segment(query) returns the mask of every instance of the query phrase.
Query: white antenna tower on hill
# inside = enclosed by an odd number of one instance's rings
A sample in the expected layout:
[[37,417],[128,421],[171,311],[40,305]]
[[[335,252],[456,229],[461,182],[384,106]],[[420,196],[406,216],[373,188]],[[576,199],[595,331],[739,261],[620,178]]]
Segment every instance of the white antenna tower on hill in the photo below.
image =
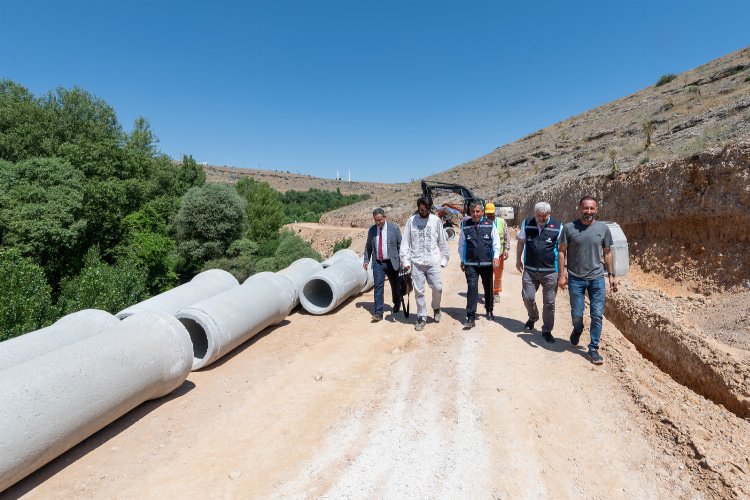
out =
[[348,174],[348,181],[351,182],[351,172],[349,169]]

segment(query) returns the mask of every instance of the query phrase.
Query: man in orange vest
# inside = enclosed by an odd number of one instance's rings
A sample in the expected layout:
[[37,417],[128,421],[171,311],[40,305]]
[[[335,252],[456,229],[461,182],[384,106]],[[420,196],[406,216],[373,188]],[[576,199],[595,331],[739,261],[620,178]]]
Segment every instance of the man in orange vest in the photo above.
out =
[[502,289],[502,275],[504,267],[504,261],[508,259],[510,246],[508,230],[508,226],[502,217],[496,217],[496,207],[492,202],[488,202],[485,206],[485,216],[492,221],[497,229],[500,241],[500,246],[503,252],[499,259],[499,266],[494,268],[493,292],[495,301],[499,300]]

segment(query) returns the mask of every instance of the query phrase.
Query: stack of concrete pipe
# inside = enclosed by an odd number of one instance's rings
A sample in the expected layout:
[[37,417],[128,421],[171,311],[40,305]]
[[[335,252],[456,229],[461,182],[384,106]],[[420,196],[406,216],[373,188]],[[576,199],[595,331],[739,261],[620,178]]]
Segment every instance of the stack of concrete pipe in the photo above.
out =
[[186,326],[193,343],[194,357],[192,369],[197,370],[205,367],[216,361],[264,329],[283,321],[297,304],[301,289],[308,277],[322,269],[321,265],[312,259],[300,259],[285,269],[277,273],[264,272],[251,276],[243,284],[178,311],[175,316]]
[[353,251],[346,249],[337,252],[328,260],[323,262],[325,269],[309,277],[303,288],[300,297],[300,302],[305,310],[312,314],[321,315],[333,310],[350,297],[372,287],[371,270],[367,273],[362,266],[362,259]]
[[147,400],[162,397],[182,385],[190,371],[192,360],[192,348],[189,335],[181,323],[167,313],[141,313],[130,317],[100,333],[3,369],[0,373],[0,451],[0,492]]

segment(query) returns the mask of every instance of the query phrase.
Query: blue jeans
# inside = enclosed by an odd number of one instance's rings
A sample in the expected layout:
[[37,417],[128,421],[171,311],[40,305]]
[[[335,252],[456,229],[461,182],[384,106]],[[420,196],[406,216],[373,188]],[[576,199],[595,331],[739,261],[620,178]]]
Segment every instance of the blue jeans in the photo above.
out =
[[572,320],[574,332],[578,334],[582,333],[584,328],[583,319],[585,305],[584,296],[588,290],[590,304],[590,342],[588,346],[589,351],[598,351],[602,328],[603,311],[605,303],[605,277],[589,280],[578,278],[569,274],[568,276],[569,280],[568,285]]

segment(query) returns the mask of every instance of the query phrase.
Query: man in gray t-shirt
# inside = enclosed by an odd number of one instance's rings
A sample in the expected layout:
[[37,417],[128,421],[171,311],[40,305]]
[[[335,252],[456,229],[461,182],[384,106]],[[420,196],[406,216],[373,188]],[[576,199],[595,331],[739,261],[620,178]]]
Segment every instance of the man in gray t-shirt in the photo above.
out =
[[583,330],[584,296],[588,292],[590,304],[590,316],[591,320],[590,331],[589,355],[593,363],[598,365],[604,362],[598,351],[602,328],[603,311],[605,302],[605,274],[608,275],[611,291],[617,291],[617,280],[613,273],[614,266],[613,257],[610,248],[613,243],[611,233],[607,225],[594,219],[598,209],[598,201],[589,195],[580,200],[578,208],[580,215],[579,219],[564,225],[559,241],[559,263],[558,284],[561,289],[569,288],[569,293],[573,326],[570,342],[577,346]]

